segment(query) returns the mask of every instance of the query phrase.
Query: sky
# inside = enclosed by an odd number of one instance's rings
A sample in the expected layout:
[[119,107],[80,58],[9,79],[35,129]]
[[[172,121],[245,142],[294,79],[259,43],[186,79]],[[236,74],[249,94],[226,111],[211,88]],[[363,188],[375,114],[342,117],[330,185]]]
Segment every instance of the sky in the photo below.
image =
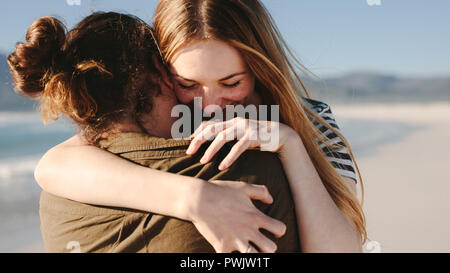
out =
[[[400,76],[423,77],[450,76],[450,0],[435,0],[431,1],[421,0],[262,0],[271,14],[285,39],[296,55],[307,68],[320,77],[338,76],[343,74],[363,71]],[[26,30],[32,22],[40,16],[52,15],[64,20],[69,29],[93,11],[114,11],[134,14],[147,21],[151,20],[158,0],[42,0],[38,1],[24,0],[5,0],[1,2],[0,17],[0,52],[6,54],[11,52],[16,42],[24,40]]]

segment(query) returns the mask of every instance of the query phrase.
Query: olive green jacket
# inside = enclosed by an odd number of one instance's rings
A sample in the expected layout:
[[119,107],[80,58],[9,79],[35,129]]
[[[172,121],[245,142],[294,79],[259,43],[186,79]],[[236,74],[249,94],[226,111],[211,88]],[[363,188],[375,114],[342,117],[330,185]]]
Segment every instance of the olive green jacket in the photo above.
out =
[[[131,209],[107,207],[85,204],[55,196],[46,192],[42,192],[40,202],[41,231],[47,252],[161,252],[165,253],[176,252],[181,253],[214,252],[213,248],[201,235],[192,223],[175,218]],[[230,145],[225,145],[209,164],[202,164],[198,161],[208,145],[204,145],[196,155],[188,157],[185,153],[190,141],[158,138],[138,133],[119,133],[100,143],[101,147],[121,157],[143,166],[163,171],[210,180],[224,180],[243,181],[253,184],[266,185],[275,200],[269,205],[255,200],[254,205],[264,213],[287,224],[287,232],[282,238],[276,238],[265,230],[261,231],[278,245],[278,252],[300,252],[299,240],[294,205],[287,180],[278,156],[274,153],[251,150],[244,152],[236,162],[227,170],[219,171],[217,166],[230,150]]]

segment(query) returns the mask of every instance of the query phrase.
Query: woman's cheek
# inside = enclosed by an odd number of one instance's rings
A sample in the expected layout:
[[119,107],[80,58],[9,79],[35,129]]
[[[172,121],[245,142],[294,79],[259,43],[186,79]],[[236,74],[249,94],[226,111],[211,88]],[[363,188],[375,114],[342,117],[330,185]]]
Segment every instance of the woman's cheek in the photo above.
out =
[[254,87],[255,86],[250,83],[242,83],[242,84],[236,87],[228,92],[230,94],[225,98],[227,99],[244,105],[244,101],[253,93]]

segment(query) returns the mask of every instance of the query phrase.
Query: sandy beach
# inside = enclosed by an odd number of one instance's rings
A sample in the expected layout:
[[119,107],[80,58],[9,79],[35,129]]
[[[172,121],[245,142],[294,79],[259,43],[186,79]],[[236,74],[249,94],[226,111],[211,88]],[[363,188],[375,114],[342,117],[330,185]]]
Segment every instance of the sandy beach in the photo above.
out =
[[336,106],[333,111],[338,118],[355,118],[385,120],[395,121],[420,126],[425,129],[418,130],[410,134],[400,141],[395,141],[378,147],[376,153],[370,156],[356,158],[364,181],[365,191],[365,197],[364,208],[366,213],[369,238],[380,243],[382,252],[450,252],[450,172],[450,147],[448,143],[450,139],[450,103],[436,103],[427,105],[415,104],[382,106],[384,105],[358,106]]

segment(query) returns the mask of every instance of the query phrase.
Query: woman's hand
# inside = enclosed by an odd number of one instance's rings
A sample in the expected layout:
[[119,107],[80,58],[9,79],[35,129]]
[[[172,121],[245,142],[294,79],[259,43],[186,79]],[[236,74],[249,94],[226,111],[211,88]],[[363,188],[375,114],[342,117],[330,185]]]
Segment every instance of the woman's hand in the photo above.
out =
[[[285,224],[264,214],[255,207],[250,199],[259,200],[265,203],[270,204],[273,200],[269,192],[265,186],[259,185],[254,185],[243,182],[235,181],[214,181],[206,183],[197,183],[201,186],[190,196],[189,200],[195,200],[189,210],[190,219],[198,230],[213,247],[215,251],[220,253],[238,251],[243,253],[247,251],[251,241],[262,253],[271,253],[276,251],[277,247],[275,243],[261,233],[259,229],[264,229],[272,233],[278,238],[284,235],[286,228]],[[252,247],[249,252],[258,252]]]
[[285,145],[293,139],[300,139],[296,132],[291,128],[284,124],[272,121],[263,121],[240,118],[236,118],[226,121],[209,121],[203,122],[191,137],[192,140],[188,148],[186,153],[190,155],[195,154],[203,143],[214,137],[215,138],[206,151],[200,161],[202,163],[207,163],[226,143],[237,139],[238,141],[232,148],[230,152],[219,165],[219,169],[223,170],[227,168],[246,150],[252,148],[259,148],[264,151],[277,152],[281,152]]

